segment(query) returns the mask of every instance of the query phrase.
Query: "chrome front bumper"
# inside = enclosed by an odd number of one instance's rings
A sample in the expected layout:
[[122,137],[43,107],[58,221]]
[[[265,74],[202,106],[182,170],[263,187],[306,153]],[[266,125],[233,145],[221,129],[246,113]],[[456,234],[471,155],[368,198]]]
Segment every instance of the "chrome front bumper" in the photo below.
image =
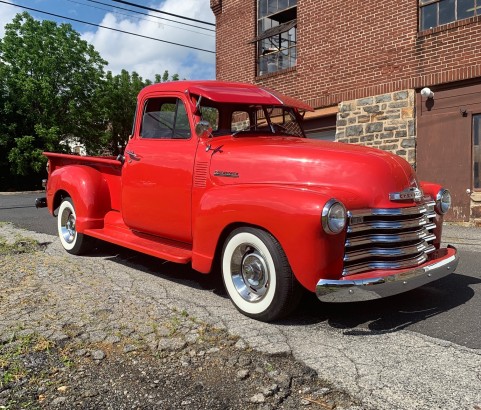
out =
[[458,257],[456,248],[449,246],[446,249],[446,255],[422,266],[390,275],[379,277],[365,278],[361,279],[327,280],[323,279],[318,282],[316,288],[316,295],[320,301],[338,303],[364,301],[378,299],[394,295],[408,291],[424,285],[453,273],[458,264]]

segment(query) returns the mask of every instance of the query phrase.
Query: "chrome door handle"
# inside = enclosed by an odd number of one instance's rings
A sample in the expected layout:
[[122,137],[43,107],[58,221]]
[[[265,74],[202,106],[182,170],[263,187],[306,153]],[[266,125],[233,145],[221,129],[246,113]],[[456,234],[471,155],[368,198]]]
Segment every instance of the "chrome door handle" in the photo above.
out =
[[134,153],[136,152],[131,151],[127,151],[125,152],[129,155],[130,159],[135,160],[140,160],[140,158]]

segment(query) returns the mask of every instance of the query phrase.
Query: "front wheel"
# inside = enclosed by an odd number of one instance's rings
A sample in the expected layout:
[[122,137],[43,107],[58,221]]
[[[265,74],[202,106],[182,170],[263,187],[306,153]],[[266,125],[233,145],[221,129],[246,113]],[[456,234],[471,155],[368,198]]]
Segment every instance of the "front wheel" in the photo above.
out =
[[68,252],[75,255],[80,255],[90,250],[93,244],[93,238],[77,232],[76,227],[76,214],[74,205],[72,199],[69,197],[65,197],[62,201],[58,211],[57,224],[59,237],[63,247]]
[[257,228],[246,227],[234,230],[225,241],[222,254],[222,274],[225,287],[230,298],[237,309],[246,316],[263,321],[272,321],[280,318],[291,312],[298,304],[301,294],[301,288],[293,274],[284,251],[279,243],[272,235],[265,231]]

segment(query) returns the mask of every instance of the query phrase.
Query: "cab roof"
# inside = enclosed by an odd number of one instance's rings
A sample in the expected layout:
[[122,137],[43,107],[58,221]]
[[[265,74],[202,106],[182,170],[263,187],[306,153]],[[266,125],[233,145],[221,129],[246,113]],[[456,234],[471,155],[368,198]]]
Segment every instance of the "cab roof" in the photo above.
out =
[[297,99],[282,94],[264,87],[259,87],[252,84],[211,80],[212,81],[176,81],[153,84],[144,88],[139,94],[139,98],[146,94],[153,92],[180,92],[193,95],[199,95],[216,102],[223,103],[251,104],[281,106],[286,106],[308,111],[314,111],[311,106]]

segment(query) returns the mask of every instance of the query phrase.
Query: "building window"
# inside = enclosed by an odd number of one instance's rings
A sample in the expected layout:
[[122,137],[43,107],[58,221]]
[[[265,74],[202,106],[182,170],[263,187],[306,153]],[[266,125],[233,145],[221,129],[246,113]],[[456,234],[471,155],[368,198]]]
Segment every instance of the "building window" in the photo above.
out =
[[261,75],[274,72],[296,66],[297,56],[296,48],[297,26],[297,0],[257,0],[257,37],[253,40],[257,45],[257,74]]
[[424,30],[441,25],[479,15],[481,15],[481,0],[419,0],[420,14],[420,30]]

